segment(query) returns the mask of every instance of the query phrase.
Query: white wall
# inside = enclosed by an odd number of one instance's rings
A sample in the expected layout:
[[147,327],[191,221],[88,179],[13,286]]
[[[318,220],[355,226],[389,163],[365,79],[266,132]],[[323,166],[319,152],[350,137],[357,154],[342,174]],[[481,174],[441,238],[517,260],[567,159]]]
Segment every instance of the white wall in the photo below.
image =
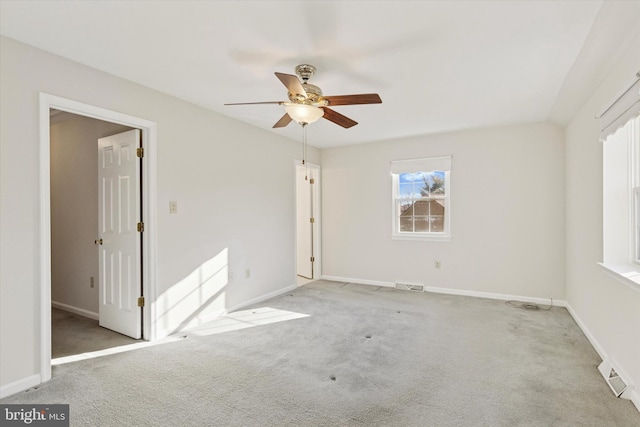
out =
[[640,399],[637,391],[640,387],[640,292],[606,275],[596,263],[602,261],[603,238],[602,233],[603,198],[602,189],[603,148],[599,140],[599,124],[595,117],[600,112],[634,81],[635,75],[640,69],[640,33],[635,35],[620,62],[616,65],[566,128],[566,208],[567,214],[566,231],[567,235],[566,276],[567,300],[574,316],[581,325],[602,357],[611,359],[627,376],[628,380],[636,385],[635,403],[640,409]]
[[[300,155],[299,143],[244,124],[180,100],[2,37],[0,45],[0,231],[0,391],[14,389],[30,382],[39,375],[40,309],[39,233],[40,195],[39,176],[39,134],[38,99],[40,91],[152,121],[157,125],[157,167],[158,234],[157,238],[159,306],[167,308],[159,328],[168,332],[214,313],[222,307],[232,307],[295,285],[294,211],[294,159]],[[210,275],[221,253],[228,253],[228,269],[236,274],[213,300],[198,299],[198,285],[210,285]],[[169,203],[172,199],[179,203],[177,215],[169,215]],[[309,161],[318,163],[318,151],[310,148]],[[180,303],[187,291],[193,291],[185,302]],[[245,278],[245,269],[251,269],[250,279]],[[203,308],[188,304],[204,302]]]
[[[79,314],[92,314],[97,317],[98,309],[98,248],[94,244],[94,240],[98,238],[98,162],[97,139],[131,129],[125,126],[65,113],[60,113],[52,118],[50,130],[51,154],[51,298],[54,303],[64,304],[66,309],[79,309]],[[94,288],[90,288],[90,277],[94,277]]]
[[[527,125],[417,137],[402,140],[323,150],[321,156],[323,171],[323,275],[386,284],[397,281],[416,283],[452,290],[564,300],[564,148],[562,131],[552,124]],[[391,239],[391,194],[390,161],[452,154],[451,192],[452,232],[453,240],[446,242],[400,241]],[[435,259],[441,260],[441,270],[434,269]]]

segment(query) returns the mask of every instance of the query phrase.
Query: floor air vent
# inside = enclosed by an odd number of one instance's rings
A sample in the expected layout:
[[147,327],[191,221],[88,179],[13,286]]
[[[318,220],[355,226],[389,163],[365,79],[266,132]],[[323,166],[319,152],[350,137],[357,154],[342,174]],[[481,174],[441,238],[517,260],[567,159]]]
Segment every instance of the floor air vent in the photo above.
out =
[[627,398],[623,394],[628,387],[624,380],[622,379],[608,361],[604,361],[599,365],[598,369],[612,390],[616,397],[620,397]]
[[395,284],[395,288],[398,289],[403,290],[407,290],[420,292],[424,292],[424,285],[396,282]]

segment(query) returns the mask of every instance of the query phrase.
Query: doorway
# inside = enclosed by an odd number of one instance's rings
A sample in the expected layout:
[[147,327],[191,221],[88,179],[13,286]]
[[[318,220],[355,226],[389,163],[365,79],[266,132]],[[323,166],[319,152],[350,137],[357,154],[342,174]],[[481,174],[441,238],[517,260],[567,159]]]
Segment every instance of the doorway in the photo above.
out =
[[[135,253],[141,239],[133,233],[115,237],[122,241],[124,237],[133,249],[114,252],[119,256],[103,256],[107,248],[112,255],[115,249],[121,249],[113,235],[119,227],[120,218],[130,217],[129,230],[134,229],[140,199],[134,196],[141,191],[139,183],[133,189],[135,179],[121,167],[111,164],[106,165],[113,176],[105,176],[105,162],[99,160],[105,150],[99,150],[102,141],[109,141],[119,136],[132,134],[129,143],[137,147],[139,130],[126,126],[52,109],[50,115],[51,277],[52,313],[52,358],[72,352],[108,348],[109,342],[116,343],[122,340],[108,338],[122,334],[135,339],[140,339],[140,309],[114,313],[113,292],[106,293],[105,289],[127,290],[125,284],[132,287],[128,290],[141,296],[140,265],[143,260]],[[107,287],[105,281],[112,278],[111,271],[119,275],[119,282]],[[114,314],[123,314],[123,321],[113,323]],[[105,200],[107,210],[113,214],[108,218],[103,217]],[[119,149],[110,151],[119,157],[127,152]],[[135,147],[132,147],[128,157],[135,157]],[[123,192],[131,193],[131,197],[118,197]],[[130,169],[133,158],[123,164]],[[101,331],[100,325],[115,332]],[[127,271],[119,267],[128,262]],[[127,315],[137,317],[127,322]],[[113,267],[104,263],[114,260]],[[116,215],[119,209],[125,214]],[[114,177],[120,182],[116,186]]]
[[[53,220],[51,207],[52,193],[52,177],[51,173],[52,155],[50,130],[51,124],[50,111],[55,110],[130,128],[140,129],[140,146],[144,151],[139,174],[143,192],[138,203],[147,223],[143,233],[139,234],[141,270],[141,285],[145,292],[144,298],[148,301],[155,300],[156,291],[155,284],[156,259],[155,242],[156,220],[155,196],[156,180],[156,159],[154,150],[149,147],[155,147],[156,135],[156,124],[150,121],[47,94],[40,93],[40,162],[41,210],[40,215],[41,319],[40,325],[41,367],[41,382],[51,379],[51,325],[53,252],[52,245]],[[145,304],[141,309],[141,320],[144,325],[142,338],[151,341],[155,340],[155,327],[151,304]],[[87,276],[83,287],[97,286],[96,276]],[[77,313],[84,315],[92,313],[91,308],[84,313]],[[97,140],[94,153],[97,157]],[[95,236],[89,243],[94,244]],[[96,237],[97,227],[93,232]],[[134,295],[137,301],[138,295]]]
[[321,270],[320,250],[321,246],[320,241],[320,166],[306,162],[304,165],[298,160],[295,165],[296,216],[296,279],[299,286],[319,278]]

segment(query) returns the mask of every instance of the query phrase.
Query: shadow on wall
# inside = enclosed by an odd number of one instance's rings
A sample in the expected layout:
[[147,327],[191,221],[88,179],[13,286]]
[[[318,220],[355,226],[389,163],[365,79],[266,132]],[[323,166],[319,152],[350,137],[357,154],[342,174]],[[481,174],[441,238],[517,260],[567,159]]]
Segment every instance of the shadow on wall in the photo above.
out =
[[225,248],[216,255],[203,263],[184,278],[172,286],[158,297],[156,307],[158,313],[157,322],[157,329],[167,334],[172,334],[184,329],[198,325],[224,314],[226,309],[226,295],[225,290],[229,282],[229,265],[228,248]]

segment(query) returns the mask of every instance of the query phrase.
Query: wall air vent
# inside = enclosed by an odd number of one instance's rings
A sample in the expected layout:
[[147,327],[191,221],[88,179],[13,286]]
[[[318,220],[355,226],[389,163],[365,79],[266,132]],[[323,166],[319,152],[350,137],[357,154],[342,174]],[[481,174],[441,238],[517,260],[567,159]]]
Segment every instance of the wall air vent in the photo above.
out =
[[395,288],[398,289],[403,290],[407,290],[419,292],[424,292],[424,285],[418,284],[414,284],[399,282],[395,282]]
[[605,360],[598,367],[598,369],[606,381],[609,386],[616,397],[628,398],[624,394],[628,387],[627,383],[623,379],[616,371],[612,366],[610,362]]

